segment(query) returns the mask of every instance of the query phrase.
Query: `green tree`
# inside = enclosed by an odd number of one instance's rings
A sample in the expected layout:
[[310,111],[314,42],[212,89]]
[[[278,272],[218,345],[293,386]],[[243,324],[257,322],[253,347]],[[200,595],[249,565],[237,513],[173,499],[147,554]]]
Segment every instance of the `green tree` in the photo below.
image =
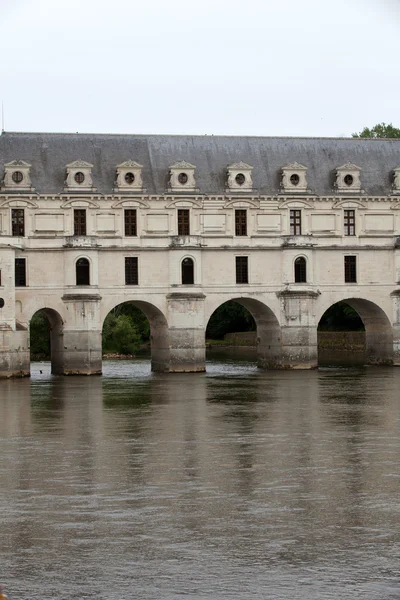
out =
[[30,350],[32,355],[36,355],[45,358],[50,358],[50,324],[48,318],[42,311],[38,311],[32,318],[30,322]]
[[114,352],[122,354],[135,354],[139,349],[142,342],[142,338],[135,324],[128,315],[121,314],[117,317],[111,313],[106,318],[103,328],[103,352]]
[[323,315],[318,326],[318,331],[365,331],[364,325],[358,313],[354,309],[344,302],[340,301],[331,306]]
[[353,133],[351,137],[358,138],[400,138],[400,129],[393,126],[390,122],[390,124],[383,123],[378,124],[371,128],[366,127],[359,133]]
[[254,319],[247,309],[238,303],[233,301],[228,301],[216,309],[209,321],[206,332],[206,337],[209,339],[222,339],[226,333],[250,331],[255,331],[256,327]]

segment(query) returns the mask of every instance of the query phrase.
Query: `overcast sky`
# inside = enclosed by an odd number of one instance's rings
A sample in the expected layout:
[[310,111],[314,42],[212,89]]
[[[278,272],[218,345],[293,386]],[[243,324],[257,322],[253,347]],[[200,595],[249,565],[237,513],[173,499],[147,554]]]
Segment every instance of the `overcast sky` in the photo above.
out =
[[308,136],[345,136],[382,121],[400,126],[400,0],[132,0],[0,0],[0,41],[1,57],[0,100],[4,102],[5,131],[41,131],[135,133],[230,134]]

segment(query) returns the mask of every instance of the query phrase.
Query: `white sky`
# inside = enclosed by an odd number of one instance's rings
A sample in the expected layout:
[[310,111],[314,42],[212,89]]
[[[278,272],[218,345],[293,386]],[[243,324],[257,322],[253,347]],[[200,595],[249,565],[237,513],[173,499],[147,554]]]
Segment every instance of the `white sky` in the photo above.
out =
[[76,132],[232,134],[265,135],[344,136],[383,121],[400,127],[400,0],[124,0],[0,0],[0,43],[1,57],[0,100],[4,102],[5,129],[9,131],[55,131]]

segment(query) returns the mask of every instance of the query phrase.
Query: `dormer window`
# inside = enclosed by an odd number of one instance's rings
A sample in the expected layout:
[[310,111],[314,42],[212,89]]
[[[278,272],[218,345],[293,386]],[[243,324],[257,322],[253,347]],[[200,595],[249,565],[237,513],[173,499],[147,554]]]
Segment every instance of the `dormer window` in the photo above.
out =
[[132,160],[129,160],[117,165],[116,179],[114,191],[119,192],[140,192],[144,191],[141,173],[142,173],[142,165]]
[[393,189],[394,193],[400,193],[400,167],[395,169],[394,170]]
[[238,191],[242,192],[251,192],[253,187],[252,174],[252,166],[241,161],[227,166],[227,192],[234,192]]
[[338,192],[348,193],[349,192],[362,192],[361,187],[360,174],[361,168],[351,163],[348,163],[337,168],[336,173],[336,179],[335,186]]
[[69,163],[66,167],[67,172],[64,191],[79,191],[92,192],[97,190],[93,185],[91,172],[93,165],[82,160],[79,160]]
[[31,165],[23,160],[14,160],[4,165],[4,176],[0,186],[0,190],[7,190],[11,191],[14,190],[19,192],[26,191],[33,191],[34,189],[31,184],[30,175],[30,171]]
[[281,188],[284,193],[304,193],[308,192],[306,175],[307,171],[307,167],[299,163],[295,162],[282,167],[282,175]]
[[195,177],[195,166],[185,161],[179,161],[170,166],[169,181],[169,191],[173,192],[186,191],[197,191]]

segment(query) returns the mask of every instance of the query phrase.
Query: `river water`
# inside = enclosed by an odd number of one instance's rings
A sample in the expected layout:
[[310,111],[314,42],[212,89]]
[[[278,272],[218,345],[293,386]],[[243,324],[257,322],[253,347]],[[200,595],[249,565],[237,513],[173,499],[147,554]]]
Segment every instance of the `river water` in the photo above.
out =
[[385,600],[400,599],[400,368],[377,368],[271,372],[257,370],[252,362],[217,360],[209,363],[206,374],[151,374],[148,360],[104,362],[104,377],[53,377],[48,363],[33,363],[31,379],[0,382],[0,579],[6,582],[10,600],[112,599],[169,600],[185,599]]

